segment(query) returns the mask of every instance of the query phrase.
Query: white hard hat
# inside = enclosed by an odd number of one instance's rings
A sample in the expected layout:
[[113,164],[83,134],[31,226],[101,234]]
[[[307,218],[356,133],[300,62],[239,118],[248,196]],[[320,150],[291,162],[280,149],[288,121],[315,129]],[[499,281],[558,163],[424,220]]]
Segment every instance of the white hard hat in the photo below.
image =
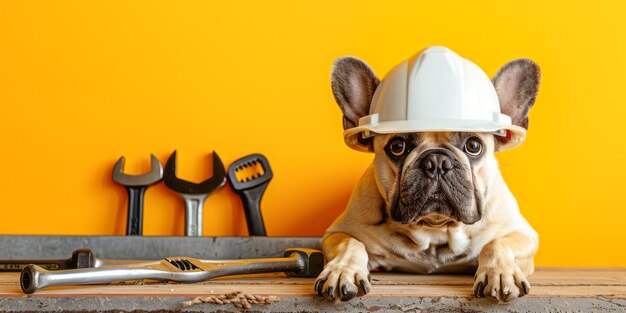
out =
[[344,140],[351,148],[361,151],[369,151],[368,146],[358,141],[359,136],[367,138],[377,134],[412,132],[458,131],[463,132],[487,132],[511,138],[499,147],[500,151],[515,148],[524,141],[526,129],[512,124],[511,117],[501,113],[498,97],[490,79],[478,66],[445,47],[433,46],[421,51],[409,59],[394,67],[379,84],[373,96],[369,114],[359,119],[359,126],[344,130]]

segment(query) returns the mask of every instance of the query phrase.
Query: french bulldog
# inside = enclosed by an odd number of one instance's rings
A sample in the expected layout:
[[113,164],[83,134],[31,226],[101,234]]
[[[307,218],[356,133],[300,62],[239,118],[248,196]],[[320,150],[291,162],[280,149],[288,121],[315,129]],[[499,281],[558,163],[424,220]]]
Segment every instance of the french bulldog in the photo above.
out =
[[[521,214],[516,200],[503,179],[494,154],[507,138],[488,133],[442,132],[410,133],[380,134],[367,139],[374,156],[373,164],[368,167],[353,191],[346,209],[327,230],[323,239],[323,251],[328,263],[313,285],[317,293],[334,301],[346,301],[369,292],[371,287],[370,270],[398,271],[423,274],[434,273],[475,273],[473,292],[476,296],[494,298],[501,302],[507,302],[530,293],[530,285],[526,277],[534,272],[534,256],[538,248],[538,235]],[[359,118],[368,114],[373,95],[380,81],[370,67],[359,58],[344,57],[336,60],[332,66],[331,84],[334,97],[343,113],[343,128],[347,129],[358,125]],[[514,125],[528,128],[528,114],[536,99],[540,81],[540,69],[532,60],[517,59],[504,65],[492,79],[503,114],[510,116]]]

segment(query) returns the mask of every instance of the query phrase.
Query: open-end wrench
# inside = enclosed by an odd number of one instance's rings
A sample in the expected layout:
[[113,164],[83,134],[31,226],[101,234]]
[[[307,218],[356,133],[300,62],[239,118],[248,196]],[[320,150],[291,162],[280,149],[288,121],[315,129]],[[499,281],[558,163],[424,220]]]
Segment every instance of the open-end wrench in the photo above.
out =
[[202,212],[204,203],[207,197],[215,190],[224,186],[226,181],[226,172],[222,162],[217,153],[213,151],[213,176],[202,183],[197,184],[181,179],[176,176],[176,151],[174,151],[166,163],[164,175],[164,183],[170,189],[178,193],[184,201],[185,209],[185,236],[202,236]]
[[146,174],[138,175],[130,175],[123,173],[125,158],[122,156],[117,162],[113,170],[113,180],[119,184],[123,185],[126,189],[128,193],[128,211],[126,235],[142,235],[143,204],[144,194],[146,190],[149,186],[158,182],[163,178],[163,167],[157,158],[151,153],[151,172]]
[[317,277],[324,267],[324,258],[320,250],[293,248],[285,251],[282,258],[270,258],[227,260],[202,260],[186,257],[169,257],[159,261],[95,268],[70,270],[48,271],[36,265],[28,265],[21,271],[20,284],[24,293],[31,294],[42,288],[53,286],[65,286],[119,282],[123,281],[148,279],[162,281],[170,281],[190,283],[203,281],[218,277],[245,274],[280,272],[286,272],[289,276],[306,277]]

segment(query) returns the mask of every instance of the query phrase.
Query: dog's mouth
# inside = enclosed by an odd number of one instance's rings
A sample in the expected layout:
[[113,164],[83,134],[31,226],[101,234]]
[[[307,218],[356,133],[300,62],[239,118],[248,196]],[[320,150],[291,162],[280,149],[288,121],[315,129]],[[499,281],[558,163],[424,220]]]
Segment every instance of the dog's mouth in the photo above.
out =
[[396,214],[401,212],[406,213],[401,216],[394,216],[392,217],[402,223],[408,224],[423,225],[434,227],[441,227],[456,219],[456,212],[460,210],[450,201],[448,196],[442,191],[436,191],[427,196],[424,197],[425,203],[420,204],[400,202],[394,211]]
[[[423,225],[433,227],[442,227],[455,222],[461,222],[467,224],[472,224],[480,218],[480,214],[477,209],[479,204],[474,202],[473,190],[470,188],[459,188],[456,186],[442,186],[442,182],[435,185],[425,186],[423,184],[421,188],[410,188],[401,194],[395,206],[391,211],[391,217],[398,222],[405,224]],[[465,184],[464,187],[469,185]]]
[[440,186],[430,195],[429,200],[434,201],[445,201],[447,198],[441,186]]
[[454,223],[454,219],[449,216],[438,214],[435,213],[419,219],[417,222],[418,225],[430,226],[431,227],[438,228],[449,225],[449,224]]

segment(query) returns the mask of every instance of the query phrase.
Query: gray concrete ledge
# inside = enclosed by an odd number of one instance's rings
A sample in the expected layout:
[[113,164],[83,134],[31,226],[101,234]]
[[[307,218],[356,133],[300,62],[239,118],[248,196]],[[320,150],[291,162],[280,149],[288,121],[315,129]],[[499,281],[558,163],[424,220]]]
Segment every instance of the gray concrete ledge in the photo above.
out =
[[56,259],[69,258],[74,250],[78,248],[88,248],[93,250],[98,258],[129,260],[158,259],[171,256],[184,256],[207,259],[232,259],[256,257],[271,257],[280,256],[283,250],[293,247],[314,248],[319,249],[321,245],[321,239],[317,237],[169,237],[147,236],[22,236],[2,235],[0,239],[0,259]]
[[33,296],[29,298],[20,298],[16,297],[0,298],[0,311],[5,312],[159,312],[400,312],[404,313],[411,312],[421,313],[432,312],[494,312],[498,313],[545,312],[626,312],[626,300],[605,298],[521,298],[507,304],[498,304],[488,299],[470,298],[421,298],[399,297],[371,298],[358,298],[346,303],[335,304],[319,297],[282,297],[280,302],[269,305],[254,305],[251,309],[245,310],[239,309],[232,305],[200,304],[187,308],[182,307],[181,302],[193,299],[188,297],[42,297]]

